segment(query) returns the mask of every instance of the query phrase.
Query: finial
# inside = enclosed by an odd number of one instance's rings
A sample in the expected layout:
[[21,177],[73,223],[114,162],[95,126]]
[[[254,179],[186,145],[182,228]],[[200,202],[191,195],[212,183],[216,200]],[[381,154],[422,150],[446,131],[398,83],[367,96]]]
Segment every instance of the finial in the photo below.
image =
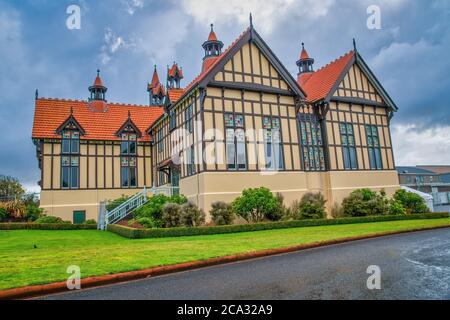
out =
[[70,114],[72,117],[73,113],[73,106],[71,106],[70,110]]
[[39,97],[38,89],[36,89],[35,92],[35,99],[37,100]]
[[131,113],[129,109],[128,112],[128,119],[131,119]]
[[304,49],[304,42],[302,42],[301,45],[302,45],[302,49]]
[[354,51],[356,52],[357,51],[356,42],[355,38],[353,38],[353,43]]
[[154,66],[154,70],[156,71],[157,67],[156,63]]
[[210,24],[211,30],[211,32],[213,32],[213,28],[214,24],[212,23]]
[[250,27],[253,28],[252,14],[250,11],[249,19],[250,23]]
[[100,71],[101,70],[97,69],[97,77],[99,77]]

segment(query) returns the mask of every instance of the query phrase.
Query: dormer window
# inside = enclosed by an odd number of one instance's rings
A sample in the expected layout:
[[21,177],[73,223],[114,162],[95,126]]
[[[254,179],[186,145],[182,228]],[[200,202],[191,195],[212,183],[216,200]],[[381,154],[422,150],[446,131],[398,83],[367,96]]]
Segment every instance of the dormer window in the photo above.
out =
[[122,131],[120,135],[121,139],[121,184],[122,188],[136,188],[137,186],[137,134],[134,129],[131,125],[127,125]]
[[61,160],[61,189],[79,189],[79,157],[80,133],[72,128],[64,130],[62,133],[61,152],[62,153]]

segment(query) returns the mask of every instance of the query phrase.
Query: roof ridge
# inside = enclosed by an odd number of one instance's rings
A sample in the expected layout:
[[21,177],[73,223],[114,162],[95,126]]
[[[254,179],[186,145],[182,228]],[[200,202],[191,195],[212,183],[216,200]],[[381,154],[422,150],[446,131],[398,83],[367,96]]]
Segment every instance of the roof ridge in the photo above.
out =
[[354,50],[350,50],[350,51],[333,60],[329,62],[325,65],[315,71],[315,73],[320,71],[335,63],[340,60],[344,58],[351,53],[354,53]]
[[[59,98],[43,97],[39,97],[37,100],[43,101],[68,102],[87,103],[90,101],[86,100],[73,99]],[[117,106],[137,107],[145,107],[154,106],[159,107],[158,105],[154,105],[136,104],[131,103],[115,102],[107,102],[108,105]]]

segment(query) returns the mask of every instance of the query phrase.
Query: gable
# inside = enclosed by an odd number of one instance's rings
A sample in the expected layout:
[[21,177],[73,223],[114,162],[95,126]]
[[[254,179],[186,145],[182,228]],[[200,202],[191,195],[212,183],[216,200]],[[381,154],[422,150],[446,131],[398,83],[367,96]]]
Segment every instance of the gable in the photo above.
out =
[[370,79],[368,78],[357,64],[353,64],[349,70],[348,70],[343,79],[339,84],[336,90],[333,95],[333,97],[349,98],[353,98],[362,99],[378,103],[386,104],[381,95],[372,83]]
[[251,42],[244,44],[240,49],[225,65],[214,77],[214,81],[219,82],[226,82],[243,83],[261,85],[273,88],[285,90],[289,90],[287,83],[269,60],[263,54],[256,44]]
[[262,91],[266,90],[282,94],[295,95],[304,98],[305,94],[296,81],[253,28],[250,28],[240,37],[214,62],[212,66],[202,78],[199,82],[200,87],[213,86],[228,86],[247,90]]

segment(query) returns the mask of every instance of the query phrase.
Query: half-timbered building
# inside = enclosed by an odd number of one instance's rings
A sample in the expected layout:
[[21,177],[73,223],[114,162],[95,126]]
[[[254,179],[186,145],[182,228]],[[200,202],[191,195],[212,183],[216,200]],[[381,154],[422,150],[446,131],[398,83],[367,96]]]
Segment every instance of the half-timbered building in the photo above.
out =
[[67,220],[82,220],[84,216],[96,219],[100,202],[141,191],[145,186],[154,192],[166,190],[183,194],[207,212],[214,201],[231,201],[246,188],[263,186],[283,195],[287,205],[307,192],[323,192],[329,209],[356,188],[385,189],[389,195],[399,187],[394,161],[389,123],[397,107],[367,65],[356,48],[318,70],[314,70],[314,61],[303,46],[297,64],[299,71],[295,79],[251,25],[226,50],[212,28],[208,38],[203,44],[204,54],[202,67],[198,76],[183,88],[183,69],[176,63],[168,67],[166,85],[161,84],[156,68],[148,86],[149,106],[139,106],[110,103],[106,101],[106,88],[98,75],[90,90],[90,98],[86,101],[37,98],[33,132],[41,174],[41,204],[48,214],[60,216]]

